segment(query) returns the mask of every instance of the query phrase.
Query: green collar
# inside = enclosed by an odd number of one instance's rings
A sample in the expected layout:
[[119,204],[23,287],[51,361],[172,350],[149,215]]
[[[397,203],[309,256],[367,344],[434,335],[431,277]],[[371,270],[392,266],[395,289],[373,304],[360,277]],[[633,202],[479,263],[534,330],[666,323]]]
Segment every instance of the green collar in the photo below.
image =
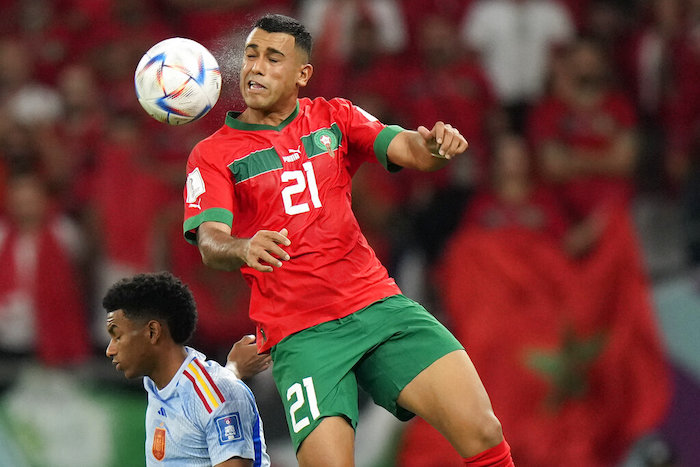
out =
[[299,113],[299,101],[297,100],[295,109],[286,119],[276,126],[261,124],[248,123],[240,121],[236,118],[241,115],[242,112],[230,111],[227,113],[225,121],[226,125],[232,128],[240,130],[249,131],[271,130],[280,131],[288,125]]

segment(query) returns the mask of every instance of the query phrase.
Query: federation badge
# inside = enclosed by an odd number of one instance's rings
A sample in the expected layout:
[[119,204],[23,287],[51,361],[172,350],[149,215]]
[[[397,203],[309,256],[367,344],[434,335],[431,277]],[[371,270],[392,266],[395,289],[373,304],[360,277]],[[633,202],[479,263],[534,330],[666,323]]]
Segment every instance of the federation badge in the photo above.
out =
[[154,432],[152,448],[152,453],[155,459],[159,461],[163,460],[165,456],[166,432],[164,428],[160,427],[156,427]]
[[326,149],[326,151],[331,157],[335,158],[335,150],[338,146],[338,139],[334,133],[326,129],[322,129],[315,133],[314,138],[316,144],[321,147]]
[[219,443],[222,445],[231,442],[243,439],[243,436],[241,428],[240,416],[238,412],[235,412],[227,415],[218,417],[214,420],[217,427],[219,438]]

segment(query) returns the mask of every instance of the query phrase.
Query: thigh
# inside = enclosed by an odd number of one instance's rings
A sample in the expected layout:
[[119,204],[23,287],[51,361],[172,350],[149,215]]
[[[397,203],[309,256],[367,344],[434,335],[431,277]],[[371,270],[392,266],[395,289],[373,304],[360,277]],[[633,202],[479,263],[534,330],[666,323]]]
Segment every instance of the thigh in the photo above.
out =
[[401,420],[409,420],[414,414],[412,410],[396,403],[401,391],[420,373],[446,354],[464,348],[459,342],[439,321],[416,302],[402,295],[398,295],[374,306],[373,314],[367,318],[377,321],[371,325],[376,329],[382,329],[381,342],[373,347],[363,358],[357,367],[356,372],[359,383],[373,398],[376,403],[385,408]]
[[499,443],[502,439],[500,423],[493,412],[489,398],[473,364],[464,350],[458,350],[441,357],[424,370],[405,387],[398,397],[398,404],[419,415],[444,435],[463,457],[467,457],[483,451]]

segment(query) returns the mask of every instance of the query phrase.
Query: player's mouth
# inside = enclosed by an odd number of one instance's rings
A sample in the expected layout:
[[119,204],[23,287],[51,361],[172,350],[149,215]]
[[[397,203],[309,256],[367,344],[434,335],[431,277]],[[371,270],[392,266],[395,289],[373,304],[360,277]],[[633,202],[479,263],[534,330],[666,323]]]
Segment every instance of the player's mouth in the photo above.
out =
[[250,91],[261,91],[266,89],[266,87],[256,81],[252,80],[248,81],[247,86]]

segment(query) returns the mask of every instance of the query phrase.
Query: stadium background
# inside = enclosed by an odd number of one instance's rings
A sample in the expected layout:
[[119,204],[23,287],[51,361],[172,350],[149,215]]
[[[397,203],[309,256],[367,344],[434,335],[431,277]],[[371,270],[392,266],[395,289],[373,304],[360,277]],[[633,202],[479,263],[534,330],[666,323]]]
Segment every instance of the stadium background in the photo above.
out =
[[[264,12],[282,12],[301,18],[316,32],[315,75],[305,95],[346,96],[387,122],[413,127],[438,118],[458,124],[471,143],[470,155],[441,174],[387,178],[373,168],[363,169],[355,179],[355,208],[368,237],[407,295],[425,302],[437,316],[456,329],[461,325],[449,308],[450,298],[461,293],[459,282],[447,289],[436,281],[448,245],[459,237],[462,218],[487,182],[495,134],[506,129],[528,135],[526,119],[547,92],[509,95],[486,68],[485,57],[474,53],[464,28],[477,0],[0,0],[0,203],[2,207],[0,295],[0,466],[67,466],[142,465],[144,395],[140,382],[125,381],[104,356],[105,336],[99,298],[110,282],[129,273],[168,268],[191,284],[200,307],[200,324],[193,344],[221,362],[233,342],[253,329],[246,317],[246,291],[238,275],[207,271],[181,237],[181,199],[184,162],[195,141],[219,127],[226,110],[237,108],[237,47],[252,19]],[[544,8],[566,16],[571,28],[547,45],[547,57],[535,74],[545,83],[561,51],[581,37],[593,38],[604,50],[616,88],[630,101],[641,143],[631,184],[635,191],[626,208],[638,243],[654,318],[671,384],[650,395],[660,414],[636,433],[614,465],[641,466],[650,459],[663,459],[654,465],[693,466],[700,455],[700,344],[696,335],[700,325],[700,201],[697,164],[699,102],[696,82],[700,65],[700,2],[693,0],[551,1]],[[190,37],[209,47],[220,62],[225,86],[219,103],[202,121],[182,127],[167,127],[147,117],[133,95],[133,71],[142,53],[159,40],[174,36]],[[407,465],[404,428],[362,398],[362,418],[358,434],[358,466]],[[250,380],[263,414],[274,466],[294,465],[279,404],[269,373]],[[662,80],[641,65],[651,56],[666,66]],[[428,442],[433,461],[421,465],[449,465]],[[498,330],[482,329],[483,341],[497,341]],[[588,444],[595,445],[597,426],[586,426]],[[43,240],[23,244],[23,231]],[[512,75],[524,74],[521,62],[512,64]],[[497,365],[498,354],[476,365]],[[429,434],[417,431],[417,440],[429,440]]]

